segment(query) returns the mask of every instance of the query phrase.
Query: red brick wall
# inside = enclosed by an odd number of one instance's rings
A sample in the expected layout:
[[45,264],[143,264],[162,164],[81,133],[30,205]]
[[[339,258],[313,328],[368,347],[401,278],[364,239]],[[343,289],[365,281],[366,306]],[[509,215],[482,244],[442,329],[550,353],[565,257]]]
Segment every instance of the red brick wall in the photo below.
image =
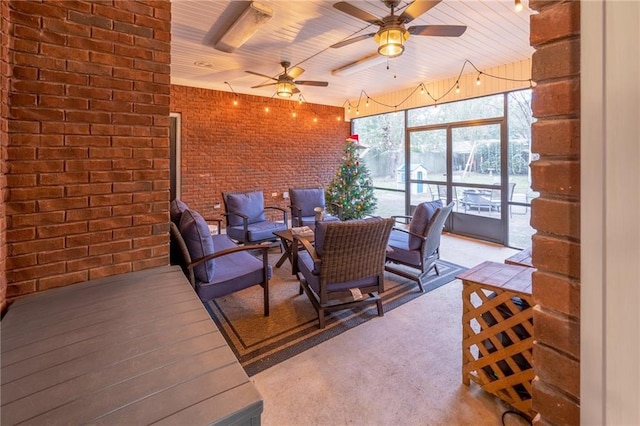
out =
[[[220,212],[213,210],[213,204],[222,202],[221,195],[222,191],[262,189],[265,195],[265,203],[288,208],[287,200],[282,199],[282,193],[292,187],[327,185],[334,175],[341,160],[346,138],[349,134],[350,124],[342,120],[344,112],[342,108],[311,104],[300,104],[296,101],[245,95],[236,96],[232,93],[172,85],[171,90],[171,112],[181,113],[181,135],[182,139],[181,164],[182,169],[181,198],[190,206],[206,216],[213,216]],[[272,198],[272,192],[278,192],[278,197]],[[238,106],[233,104],[234,99],[238,100]],[[295,107],[296,117],[291,116]],[[270,112],[264,112],[267,105]]]
[[540,193],[540,197],[532,202],[531,224],[538,231],[533,237],[533,263],[538,270],[533,277],[533,294],[536,304],[534,311],[534,329],[535,339],[533,357],[536,376],[533,383],[533,409],[539,413],[535,420],[535,424],[579,424],[580,390],[580,198],[580,3],[576,1],[531,0],[529,6],[540,13],[531,16],[530,43],[536,50],[532,59],[532,76],[537,85],[533,90],[533,114],[538,120],[533,126],[533,139],[532,150],[540,155],[539,160],[532,163],[532,188]]
[[1,2],[9,11],[9,66],[10,70],[8,118],[7,185],[7,298],[101,277],[168,264],[169,117],[170,65],[170,4],[169,0],[104,2],[51,0],[42,2],[28,1]]
[[6,260],[7,256],[6,237],[6,208],[5,204],[6,190],[6,173],[7,129],[8,103],[8,81],[9,67],[8,63],[9,53],[8,49],[9,43],[9,7],[8,3],[4,1],[0,3],[0,312],[4,312],[7,304],[6,295],[7,286],[6,273]]

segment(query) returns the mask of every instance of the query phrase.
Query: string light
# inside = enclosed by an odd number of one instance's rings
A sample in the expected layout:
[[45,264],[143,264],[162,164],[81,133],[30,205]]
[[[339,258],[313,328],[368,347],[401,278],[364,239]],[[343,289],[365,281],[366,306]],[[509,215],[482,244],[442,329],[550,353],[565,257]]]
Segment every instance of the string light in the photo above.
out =
[[365,106],[367,109],[369,106],[369,97],[367,97],[367,100]]
[[316,124],[318,121],[318,120],[317,116],[316,117],[315,115],[313,120]]
[[523,9],[523,5],[521,0],[515,0],[514,8],[516,12],[521,12]]
[[232,103],[233,103],[234,106],[237,106],[239,102],[238,100],[239,96],[238,95],[234,90],[230,84],[230,83],[225,81],[224,83],[229,86],[229,87],[231,91],[234,95],[234,99]]
[[264,109],[267,114],[270,110],[268,106],[264,106],[266,107]]
[[[358,101],[355,105],[356,109],[356,115],[359,115],[359,109],[363,96],[366,97],[366,105],[368,106],[371,101],[378,105],[395,110],[395,111],[406,102],[419,90],[421,94],[427,94],[434,102],[435,105],[455,90],[455,93],[460,93],[460,86],[459,81],[463,74],[467,64],[474,68],[478,74],[476,80],[476,85],[481,85],[481,81],[480,76],[483,74],[488,77],[506,81],[519,82],[528,82],[531,89],[533,86],[533,82],[531,78],[527,79],[516,79],[489,74],[482,72],[469,60],[465,60],[462,66],[457,79],[456,78],[455,83],[438,98],[434,97],[426,88],[426,86],[422,82],[402,100],[398,103],[394,105],[387,104],[370,97],[363,89],[361,92]],[[347,111],[350,115],[352,108],[351,100],[346,99],[342,106],[347,107]]]

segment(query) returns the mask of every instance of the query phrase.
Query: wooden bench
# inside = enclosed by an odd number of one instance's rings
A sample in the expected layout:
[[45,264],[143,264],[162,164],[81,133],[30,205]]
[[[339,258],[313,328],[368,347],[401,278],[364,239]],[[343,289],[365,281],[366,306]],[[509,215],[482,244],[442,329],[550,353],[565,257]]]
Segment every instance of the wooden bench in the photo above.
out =
[[2,321],[1,352],[1,423],[6,426],[24,422],[39,424],[147,424],[152,423],[186,425],[213,424],[259,424],[263,406],[262,397],[249,379],[178,266],[165,266],[96,280],[26,296],[11,305]]

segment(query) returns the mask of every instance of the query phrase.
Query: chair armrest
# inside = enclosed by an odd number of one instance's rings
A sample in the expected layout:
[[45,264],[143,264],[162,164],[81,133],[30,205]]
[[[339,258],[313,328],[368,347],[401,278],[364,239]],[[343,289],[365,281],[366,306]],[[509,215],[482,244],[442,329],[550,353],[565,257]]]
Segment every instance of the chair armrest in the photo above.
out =
[[217,225],[218,234],[221,234],[222,219],[218,218],[205,218],[205,221],[208,222],[215,222]]
[[199,265],[209,260],[235,253],[243,251],[260,251],[264,253],[268,253],[269,246],[265,245],[243,245],[219,251],[203,257],[193,261],[187,266],[189,269],[193,269],[194,267]]
[[404,215],[393,215],[389,217],[395,219],[401,218],[399,219],[406,219],[411,220],[412,218],[412,216]]
[[333,202],[329,202],[328,204],[334,208],[335,208],[335,214],[342,222],[343,218],[343,208],[340,204]]
[[[295,269],[297,269],[297,264],[298,248],[300,244],[301,244],[311,257],[314,263],[313,273],[316,274],[320,271],[321,264],[321,260],[318,256],[316,251],[314,247],[306,238],[297,235],[293,236],[294,240],[292,244],[293,265],[295,265]],[[299,271],[293,271],[297,273]]]
[[393,230],[400,232],[402,232],[423,240],[426,240],[426,236],[414,233],[406,229],[399,228],[395,228],[394,226]]
[[277,210],[282,212],[283,214],[283,221],[286,225],[288,222],[288,214],[287,210],[278,206],[265,206],[264,209],[266,210],[268,209],[273,210]]

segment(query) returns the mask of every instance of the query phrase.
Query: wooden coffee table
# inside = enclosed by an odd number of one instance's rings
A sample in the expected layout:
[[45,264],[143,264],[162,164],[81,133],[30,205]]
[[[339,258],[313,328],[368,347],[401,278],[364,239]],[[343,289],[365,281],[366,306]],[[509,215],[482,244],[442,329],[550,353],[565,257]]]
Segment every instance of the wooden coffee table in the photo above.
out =
[[[294,238],[293,234],[290,228],[282,231],[274,231],[274,235],[279,237],[285,250],[281,257],[276,264],[276,267],[281,267],[285,260],[288,258],[292,266],[292,272],[295,276],[295,268],[293,268],[293,258],[292,249]],[[298,238],[303,238],[312,243],[314,242],[314,235],[310,235],[308,236],[303,236]]]

